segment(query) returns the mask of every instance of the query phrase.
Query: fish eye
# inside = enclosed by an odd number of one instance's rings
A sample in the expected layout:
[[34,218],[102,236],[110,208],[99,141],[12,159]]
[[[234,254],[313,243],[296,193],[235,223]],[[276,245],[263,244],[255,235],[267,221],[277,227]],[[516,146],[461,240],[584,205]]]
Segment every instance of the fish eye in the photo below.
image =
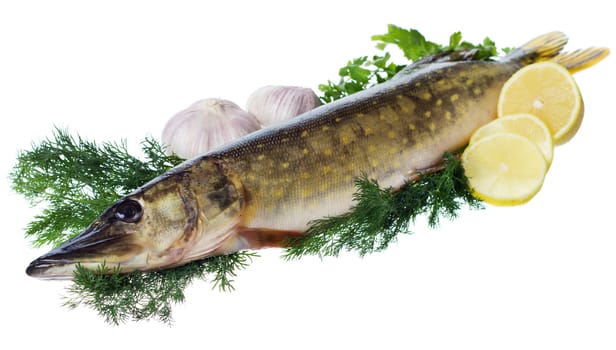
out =
[[114,212],[116,218],[121,221],[129,223],[133,223],[138,221],[141,217],[143,212],[141,205],[137,201],[133,200],[126,200],[116,205]]

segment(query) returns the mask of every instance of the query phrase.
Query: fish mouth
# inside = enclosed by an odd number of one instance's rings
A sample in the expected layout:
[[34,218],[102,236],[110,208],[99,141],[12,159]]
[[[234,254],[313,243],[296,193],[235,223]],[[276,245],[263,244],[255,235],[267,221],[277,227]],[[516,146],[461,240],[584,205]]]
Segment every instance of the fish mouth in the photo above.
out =
[[26,269],[26,274],[33,277],[44,279],[54,279],[63,280],[72,278],[77,265],[74,261],[67,259],[46,258],[46,255],[31,262]]
[[143,249],[140,245],[135,243],[131,235],[123,234],[109,234],[98,227],[90,227],[77,236],[58,247],[32,261],[26,269],[26,274],[32,277],[44,279],[71,279],[78,264],[94,271],[102,264],[106,264],[111,269],[118,266],[122,267],[140,253]]

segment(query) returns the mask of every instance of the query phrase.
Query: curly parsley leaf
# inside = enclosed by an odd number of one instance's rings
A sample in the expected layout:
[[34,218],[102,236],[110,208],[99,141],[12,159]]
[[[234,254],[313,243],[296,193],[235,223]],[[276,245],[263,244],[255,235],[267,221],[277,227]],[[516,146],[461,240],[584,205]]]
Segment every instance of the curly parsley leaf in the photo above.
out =
[[462,35],[459,31],[451,34],[448,45],[441,45],[428,40],[418,31],[414,29],[406,29],[393,25],[389,25],[387,33],[372,36],[372,40],[377,42],[376,47],[381,50],[385,50],[388,46],[393,45],[402,51],[407,61],[400,63],[391,62],[391,53],[385,51],[383,55],[362,56],[348,61],[346,65],[338,70],[339,79],[336,83],[330,80],[325,84],[320,84],[318,87],[322,94],[320,98],[322,102],[328,103],[353,94],[390,79],[410,64],[431,55],[446,53],[452,51],[472,50],[474,60],[488,60],[498,55],[498,51],[494,42],[487,37],[480,44],[474,44],[462,40]]

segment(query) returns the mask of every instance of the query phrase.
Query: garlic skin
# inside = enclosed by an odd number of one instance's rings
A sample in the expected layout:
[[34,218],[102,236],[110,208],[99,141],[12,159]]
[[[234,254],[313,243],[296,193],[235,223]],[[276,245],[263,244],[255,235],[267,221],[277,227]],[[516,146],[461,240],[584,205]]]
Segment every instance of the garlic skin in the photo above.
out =
[[209,98],[198,101],[171,117],[166,124],[162,133],[162,142],[167,148],[167,152],[185,159],[194,158],[206,152],[259,129],[260,125],[254,115],[241,109],[238,105],[230,101],[214,98]]
[[271,85],[262,87],[253,92],[249,97],[246,104],[246,110],[254,115],[264,127],[283,123],[301,114],[313,109],[321,104],[319,98],[311,89],[307,88],[291,86],[275,86]]

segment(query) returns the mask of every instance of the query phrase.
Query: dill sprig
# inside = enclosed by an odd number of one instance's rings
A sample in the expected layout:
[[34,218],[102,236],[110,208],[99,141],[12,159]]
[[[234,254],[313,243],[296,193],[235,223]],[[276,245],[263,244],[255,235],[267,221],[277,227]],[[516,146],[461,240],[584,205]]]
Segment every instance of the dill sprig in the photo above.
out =
[[141,144],[145,159],[138,158],[129,153],[126,142],[107,142],[100,144],[78,137],[74,137],[66,130],[56,128],[51,137],[33,145],[31,150],[18,153],[17,162],[10,175],[13,190],[22,195],[33,205],[43,204],[43,210],[27,226],[25,234],[32,239],[34,246],[52,245],[58,246],[77,234],[86,227],[105,209],[123,195],[135,189],[181,162],[180,158],[166,155],[162,146],[153,138],[146,138]]
[[92,308],[109,323],[117,325],[127,321],[136,321],[154,319],[167,323],[172,322],[172,310],[174,305],[185,301],[184,290],[196,279],[206,280],[210,279],[214,287],[225,291],[234,289],[232,282],[238,271],[246,268],[257,254],[244,251],[229,255],[213,257],[189,263],[179,267],[164,270],[148,272],[137,272],[122,274],[119,268],[115,268],[112,274],[105,275],[106,268],[105,264],[101,264],[96,272],[78,265],[73,277],[73,284],[67,288],[68,294],[65,298],[65,306],[72,308],[82,305]]
[[363,176],[354,180],[357,191],[354,195],[355,206],[348,212],[339,216],[323,218],[312,222],[306,236],[295,241],[290,248],[287,248],[283,256],[286,260],[297,259],[307,255],[330,256],[338,256],[342,250],[357,252],[360,256],[384,250],[401,234],[411,233],[408,226],[421,216],[427,215],[428,225],[433,228],[437,226],[441,218],[454,219],[464,204],[473,209],[482,208],[481,202],[472,196],[459,158],[447,153],[444,158],[444,168],[433,173],[421,175],[417,181],[408,184],[396,192],[389,188],[382,189],[376,181]]
[[[68,131],[56,128],[52,137],[32,146],[32,150],[20,152],[15,166],[10,175],[14,191],[23,195],[33,205],[44,205],[42,211],[26,227],[26,236],[32,239],[34,246],[51,245],[56,247],[76,235],[98,217],[100,213],[120,198],[181,162],[180,158],[166,154],[162,145],[152,138],[147,138],[141,143],[144,159],[131,155],[128,150],[126,142],[105,142],[100,144],[77,137],[73,137]],[[210,280],[214,288],[233,290],[232,282],[238,271],[247,267],[256,254],[251,252],[239,252],[234,254],[210,258],[162,271],[122,274],[116,269],[111,275],[105,275],[106,268],[104,264],[94,271],[78,266],[73,277],[73,284],[68,287],[65,305],[73,308],[83,304],[95,310],[108,322],[115,324],[129,320],[157,319],[170,323],[173,305],[184,301],[184,290],[195,279]]]

